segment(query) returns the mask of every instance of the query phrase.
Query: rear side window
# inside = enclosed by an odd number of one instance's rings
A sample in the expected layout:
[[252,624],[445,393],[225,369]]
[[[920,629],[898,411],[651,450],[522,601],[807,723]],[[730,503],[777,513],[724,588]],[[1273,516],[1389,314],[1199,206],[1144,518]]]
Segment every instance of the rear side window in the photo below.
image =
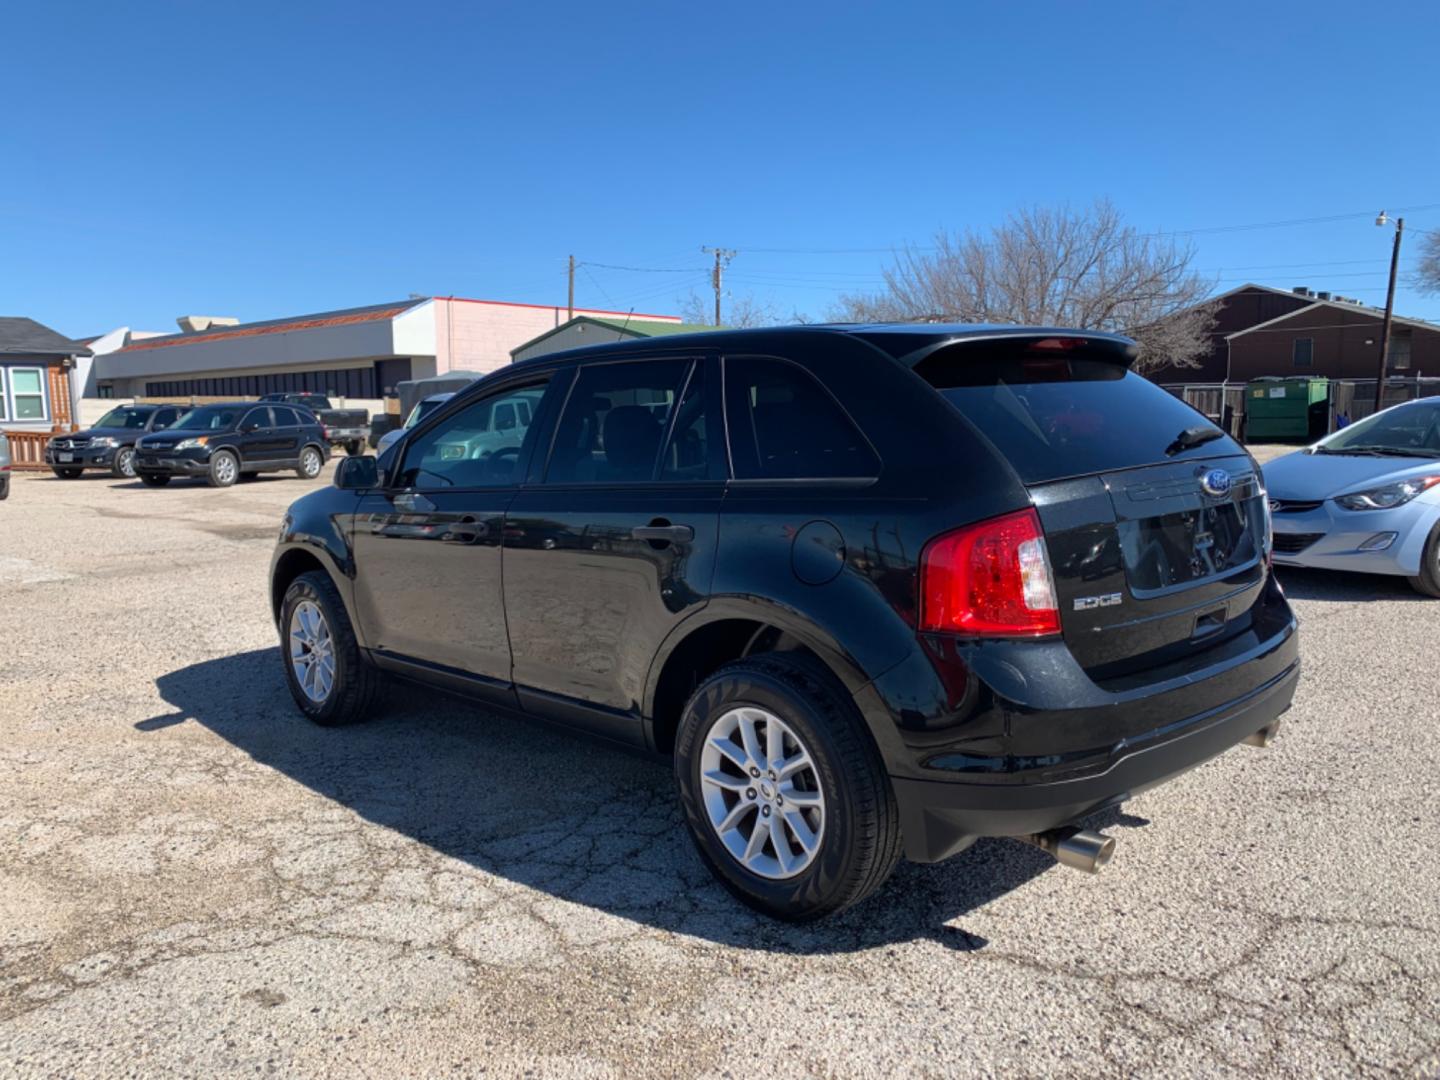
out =
[[761,357],[729,357],[725,359],[726,412],[733,472],[736,479],[809,479],[870,478],[879,475],[880,463],[873,449],[835,399],[811,374],[790,361]]
[[547,484],[648,482],[654,479],[671,413],[683,389],[691,364],[687,358],[595,364],[580,369],[559,424],[545,478]]
[[1174,446],[1182,432],[1197,427],[1214,429],[1203,415],[1115,360],[1085,357],[1086,346],[1024,342],[959,344],[946,347],[919,362],[914,368],[991,441],[1027,484],[1194,457],[1243,452],[1226,435],[1185,449]]
[[276,426],[281,427],[297,426],[302,422],[295,410],[284,406],[272,406]]

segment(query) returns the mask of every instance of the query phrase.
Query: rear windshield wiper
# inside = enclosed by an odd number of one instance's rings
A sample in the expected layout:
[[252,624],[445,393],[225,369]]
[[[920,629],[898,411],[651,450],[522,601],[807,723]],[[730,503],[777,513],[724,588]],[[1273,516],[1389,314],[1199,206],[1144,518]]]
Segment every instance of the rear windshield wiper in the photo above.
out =
[[1184,430],[1170,443],[1165,452],[1167,456],[1172,456],[1177,453],[1199,446],[1224,436],[1224,431],[1215,427],[1198,425]]

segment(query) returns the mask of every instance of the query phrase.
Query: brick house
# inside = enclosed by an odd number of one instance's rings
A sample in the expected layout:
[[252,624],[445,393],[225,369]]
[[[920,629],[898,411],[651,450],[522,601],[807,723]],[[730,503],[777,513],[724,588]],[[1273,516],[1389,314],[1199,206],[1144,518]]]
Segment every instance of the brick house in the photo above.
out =
[[1218,383],[1226,381],[1229,369],[1229,336],[1235,333],[1307,307],[1313,302],[1301,292],[1284,290],[1252,283],[1241,286],[1212,298],[1204,303],[1216,306],[1216,324],[1209,337],[1209,348],[1199,359],[1199,367],[1163,367],[1150,372],[1148,377],[1159,384]]
[[[1227,335],[1230,380],[1241,383],[1262,376],[1312,376],[1351,380],[1373,380],[1377,373],[1383,317],[1383,310],[1351,302],[1320,298],[1317,293],[1304,307]],[[1397,316],[1393,318],[1387,365],[1387,376],[1440,376],[1440,325]]]

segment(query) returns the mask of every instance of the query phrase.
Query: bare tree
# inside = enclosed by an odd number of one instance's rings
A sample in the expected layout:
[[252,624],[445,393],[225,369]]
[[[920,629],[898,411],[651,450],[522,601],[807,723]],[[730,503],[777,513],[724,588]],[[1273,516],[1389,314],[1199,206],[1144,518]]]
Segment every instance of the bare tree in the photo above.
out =
[[[777,325],[780,321],[779,310],[773,302],[761,301],[750,295],[729,298],[722,312],[725,326],[735,328],[747,328]],[[709,325],[714,321],[713,295],[703,296],[693,291],[678,301],[680,315],[686,323]]]
[[1422,292],[1429,294],[1440,294],[1440,229],[1422,234],[1420,239],[1421,249],[1421,257],[1413,275],[1415,285]]
[[938,232],[931,249],[907,249],[884,272],[885,288],[877,294],[842,296],[837,318],[885,321],[950,321],[1050,325],[1127,333],[1141,345],[1136,370],[1194,366],[1208,349],[1215,320],[1214,306],[1204,303],[1212,287],[1191,270],[1192,247],[1144,234],[1125,224],[1115,206],[1103,200],[1086,209],[1038,208],[1018,212],[987,234]]

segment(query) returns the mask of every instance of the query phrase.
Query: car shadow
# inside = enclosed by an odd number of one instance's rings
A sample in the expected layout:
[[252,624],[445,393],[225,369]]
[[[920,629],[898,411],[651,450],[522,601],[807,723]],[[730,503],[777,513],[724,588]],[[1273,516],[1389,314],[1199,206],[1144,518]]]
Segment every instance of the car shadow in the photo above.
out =
[[[800,953],[846,952],[926,938],[963,952],[981,949],[989,943],[955,921],[1057,866],[1048,855],[1014,841],[984,839],[962,854],[936,866],[902,863],[888,884],[871,900],[818,924],[795,926],[765,919],[741,906],[716,883],[693,850],[677,802],[667,765],[409,684],[391,689],[375,720],[349,728],[321,728],[306,721],[291,702],[276,647],[208,660],[158,678],[156,687],[174,711],[135,724],[140,731],[157,732],[188,722],[200,723],[257,761],[371,821],[510,881],[649,925],[736,946]],[[1142,827],[1149,822],[1114,808],[1091,819],[1092,827]]]
[[1406,577],[1280,566],[1275,565],[1275,574],[1287,597],[1292,600],[1339,602],[1343,603],[1369,601],[1414,601],[1423,602],[1429,599],[1411,588]]

